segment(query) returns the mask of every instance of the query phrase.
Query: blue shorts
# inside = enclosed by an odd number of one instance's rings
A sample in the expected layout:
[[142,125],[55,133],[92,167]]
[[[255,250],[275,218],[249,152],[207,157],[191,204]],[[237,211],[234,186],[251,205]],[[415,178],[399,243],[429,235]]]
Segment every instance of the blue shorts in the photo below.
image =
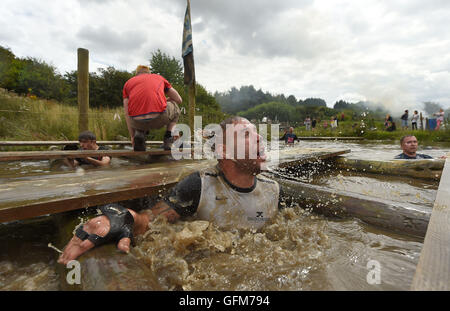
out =
[[401,123],[402,121],[402,127],[408,127],[408,121],[407,120],[403,120],[402,118]]

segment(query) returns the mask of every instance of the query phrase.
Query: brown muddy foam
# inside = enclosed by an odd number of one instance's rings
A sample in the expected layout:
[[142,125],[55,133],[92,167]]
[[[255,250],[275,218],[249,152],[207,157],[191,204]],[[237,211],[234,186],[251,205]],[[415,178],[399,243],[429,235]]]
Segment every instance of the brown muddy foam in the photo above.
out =
[[205,221],[179,221],[174,224],[167,223],[162,217],[150,224],[150,229],[144,236],[140,237],[133,251],[154,271],[163,287],[170,290],[291,290],[310,289],[315,271],[323,269],[325,249],[329,247],[328,237],[323,232],[327,222],[320,217],[311,215],[305,210],[298,208],[287,208],[282,211],[267,225],[260,230],[222,230],[212,223]]

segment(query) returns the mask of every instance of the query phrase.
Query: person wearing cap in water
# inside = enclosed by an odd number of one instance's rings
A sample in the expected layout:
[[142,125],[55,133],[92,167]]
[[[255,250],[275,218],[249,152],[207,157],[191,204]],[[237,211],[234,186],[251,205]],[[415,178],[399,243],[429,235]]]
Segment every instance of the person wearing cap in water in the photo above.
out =
[[115,203],[102,207],[103,215],[93,218],[78,228],[74,236],[68,243],[58,261],[62,264],[66,264],[97,245],[109,242],[117,242],[118,249],[125,252],[130,251],[130,244],[133,237],[144,233],[151,228],[151,223],[158,215],[162,215],[172,222],[185,217],[194,216],[198,219],[210,221],[224,229],[247,228],[258,229],[275,216],[280,208],[286,207],[280,187],[277,182],[260,175],[266,158],[261,138],[256,131],[256,127],[246,119],[241,117],[231,117],[220,124],[222,135],[216,135],[214,149],[218,158],[217,166],[192,173],[174,186],[169,194],[150,208],[139,213]]
[[167,128],[164,137],[164,150],[170,150],[173,140],[171,133],[177,122],[180,114],[180,110],[178,106],[182,103],[182,99],[179,94],[165,78],[157,74],[152,74],[148,66],[139,65],[136,70],[136,75],[127,81],[123,88],[123,103],[126,122],[133,146],[134,151],[145,151],[146,148],[145,143],[147,134],[150,129],[158,129],[163,127]]
[[[64,163],[69,166],[73,168],[82,165],[92,165],[97,167],[108,166],[111,161],[111,156],[100,156],[98,157],[90,157],[71,159],[64,159]],[[109,150],[104,146],[98,146],[96,141],[96,137],[94,133],[90,131],[85,131],[80,133],[78,138],[80,145],[80,150]],[[63,150],[77,150],[76,146],[70,145],[66,145]]]

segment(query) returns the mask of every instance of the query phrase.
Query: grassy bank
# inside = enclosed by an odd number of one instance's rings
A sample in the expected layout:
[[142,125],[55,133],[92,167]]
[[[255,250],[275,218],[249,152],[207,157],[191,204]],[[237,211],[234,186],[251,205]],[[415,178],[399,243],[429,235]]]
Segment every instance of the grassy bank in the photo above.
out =
[[[43,100],[35,98],[22,97],[0,88],[0,140],[78,140],[78,107],[53,101]],[[375,121],[368,126],[365,122],[348,120],[339,122],[339,126],[332,130],[330,126],[324,129],[323,124],[319,124],[314,131],[306,131],[305,126],[296,127],[294,132],[299,136],[342,137],[363,137],[369,140],[388,140],[397,141],[404,135],[414,133],[420,142],[450,142],[450,125],[447,123],[447,130],[433,131],[404,131],[400,130],[389,132],[383,130],[383,121]],[[113,109],[89,109],[89,129],[95,133],[98,140],[116,140],[119,135],[128,137],[128,133],[122,107]],[[162,140],[165,128],[158,130],[151,130],[148,140]],[[221,122],[206,115],[202,126],[206,126],[209,122]],[[182,114],[178,123],[188,123],[187,115]],[[270,140],[270,126],[268,126],[268,136]]]
[[384,130],[384,126],[382,121],[375,121],[372,125],[372,127],[367,126],[365,122],[345,121],[341,121],[337,128],[331,129],[331,127],[324,128],[321,123],[314,131],[306,131],[305,125],[295,128],[296,135],[306,137],[310,136],[327,137],[363,137],[368,140],[386,140],[399,141],[401,137],[411,134],[414,134],[420,142],[450,142],[450,127],[448,124],[446,130],[433,131],[427,130],[398,130],[390,132]]
[[[78,140],[78,108],[75,106],[65,105],[58,102],[18,96],[16,94],[0,89],[0,140]],[[128,132],[122,108],[114,109],[89,109],[89,129],[95,133],[98,140],[116,140],[118,135],[128,137]],[[148,139],[162,139],[164,133],[164,129],[156,131],[152,131]]]

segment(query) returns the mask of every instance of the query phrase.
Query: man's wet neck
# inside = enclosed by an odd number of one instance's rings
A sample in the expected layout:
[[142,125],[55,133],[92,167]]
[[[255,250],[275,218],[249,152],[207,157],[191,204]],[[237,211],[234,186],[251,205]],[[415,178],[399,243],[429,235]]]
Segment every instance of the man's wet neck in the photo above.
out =
[[254,186],[255,181],[255,177],[253,174],[249,174],[244,172],[237,167],[233,165],[228,165],[224,171],[223,166],[221,166],[221,170],[225,177],[230,183],[239,188],[250,188]]
[[403,153],[410,157],[416,157],[416,152],[412,153],[409,153],[405,151],[403,151]]

